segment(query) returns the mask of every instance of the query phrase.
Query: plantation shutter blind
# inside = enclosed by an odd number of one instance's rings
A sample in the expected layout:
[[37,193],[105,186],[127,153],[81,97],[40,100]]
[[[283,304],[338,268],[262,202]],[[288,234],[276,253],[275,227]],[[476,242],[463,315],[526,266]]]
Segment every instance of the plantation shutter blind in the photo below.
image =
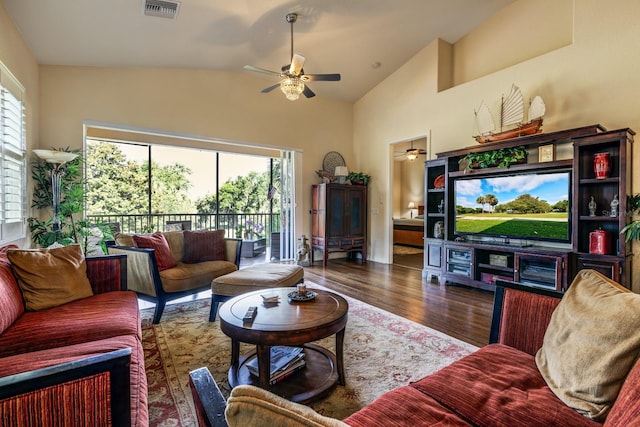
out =
[[23,101],[24,93],[24,88],[2,63],[0,63],[0,243],[18,239],[25,237],[26,233],[25,223],[26,209],[26,129],[25,110]]

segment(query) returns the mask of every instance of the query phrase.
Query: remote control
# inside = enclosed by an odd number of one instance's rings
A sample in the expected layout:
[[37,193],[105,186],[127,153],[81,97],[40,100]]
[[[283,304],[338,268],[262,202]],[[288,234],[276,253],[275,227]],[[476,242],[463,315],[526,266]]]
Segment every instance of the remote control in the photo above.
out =
[[256,306],[253,306],[249,307],[243,318],[243,322],[247,323],[251,323],[254,319],[257,314],[257,308]]

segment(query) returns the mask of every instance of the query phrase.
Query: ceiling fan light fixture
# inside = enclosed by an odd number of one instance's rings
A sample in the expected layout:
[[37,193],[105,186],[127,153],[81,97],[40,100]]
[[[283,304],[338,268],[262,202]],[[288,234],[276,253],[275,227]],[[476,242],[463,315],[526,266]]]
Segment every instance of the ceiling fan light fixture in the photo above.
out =
[[410,150],[409,152],[408,150],[406,156],[408,160],[412,161],[416,159],[418,157],[419,151],[420,150]]
[[295,76],[287,76],[282,79],[280,85],[281,90],[285,95],[287,99],[293,101],[297,100],[304,90],[305,86],[303,82],[299,77]]

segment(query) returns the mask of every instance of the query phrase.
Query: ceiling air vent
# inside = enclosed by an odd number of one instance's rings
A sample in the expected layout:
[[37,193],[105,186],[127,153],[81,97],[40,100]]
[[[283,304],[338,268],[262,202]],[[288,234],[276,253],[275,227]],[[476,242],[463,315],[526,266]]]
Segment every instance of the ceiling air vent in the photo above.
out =
[[143,0],[143,11],[144,15],[174,19],[176,18],[179,10],[180,2],[175,1],[155,0]]

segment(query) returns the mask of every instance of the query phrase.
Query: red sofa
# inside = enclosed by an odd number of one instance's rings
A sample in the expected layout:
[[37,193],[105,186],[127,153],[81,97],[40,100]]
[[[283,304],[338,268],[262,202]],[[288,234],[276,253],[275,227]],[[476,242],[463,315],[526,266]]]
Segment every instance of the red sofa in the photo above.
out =
[[114,425],[148,426],[147,385],[141,336],[141,324],[136,293],[126,290],[126,256],[120,255],[86,258],[87,274],[95,295],[55,307],[37,311],[26,311],[22,295],[6,255],[0,249],[0,426],[26,426],[59,425],[71,426]]
[[[202,425],[226,426],[229,419],[229,425],[257,426],[269,420],[273,425],[288,426],[350,426],[354,427],[387,426],[517,426],[591,426],[604,425],[581,415],[558,399],[547,385],[536,367],[534,355],[541,346],[552,314],[562,295],[553,292],[503,283],[496,290],[490,344],[435,373],[415,382],[386,393],[370,404],[342,421],[322,416],[308,408],[285,400],[266,391],[250,386],[241,386],[234,389],[227,403],[206,367],[191,372],[190,383]],[[640,364],[636,363],[628,375],[604,423],[605,426],[625,426],[640,425]]]

